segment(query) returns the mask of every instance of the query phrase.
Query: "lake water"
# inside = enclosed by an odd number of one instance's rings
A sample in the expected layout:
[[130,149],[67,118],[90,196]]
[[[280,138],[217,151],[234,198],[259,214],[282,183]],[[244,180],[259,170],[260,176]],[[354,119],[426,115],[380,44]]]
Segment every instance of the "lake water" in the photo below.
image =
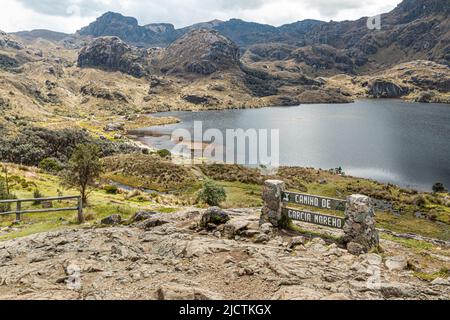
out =
[[228,129],[280,129],[280,159],[281,165],[310,167],[326,169],[341,167],[349,175],[393,183],[405,187],[428,191],[435,182],[440,181],[450,188],[450,104],[433,104],[409,103],[396,100],[365,100],[349,104],[325,104],[303,105],[295,107],[275,107],[260,109],[194,112],[171,112],[158,114],[158,116],[175,116],[183,121],[179,124],[145,129],[148,135],[139,139],[153,147],[170,149],[174,144],[167,135],[176,128],[192,129],[194,121],[202,121],[204,129],[217,128],[224,132]]

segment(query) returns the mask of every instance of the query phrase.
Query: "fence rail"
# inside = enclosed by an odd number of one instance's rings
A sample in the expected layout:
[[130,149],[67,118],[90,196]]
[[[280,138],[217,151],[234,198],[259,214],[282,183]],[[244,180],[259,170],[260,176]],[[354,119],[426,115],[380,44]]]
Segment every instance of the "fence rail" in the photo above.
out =
[[[16,203],[16,209],[13,211],[4,212],[0,212],[0,216],[12,215],[15,214],[16,216],[16,222],[21,222],[21,215],[25,214],[38,213],[54,212],[73,211],[78,211],[78,222],[83,224],[84,220],[83,209],[83,204],[81,196],[64,196],[62,197],[36,198],[30,199],[18,199],[4,200],[0,200],[0,205],[5,204],[11,204]],[[47,208],[28,210],[22,210],[22,203],[31,202],[43,202],[56,201],[69,200],[73,200],[77,200],[77,207],[55,208]]]

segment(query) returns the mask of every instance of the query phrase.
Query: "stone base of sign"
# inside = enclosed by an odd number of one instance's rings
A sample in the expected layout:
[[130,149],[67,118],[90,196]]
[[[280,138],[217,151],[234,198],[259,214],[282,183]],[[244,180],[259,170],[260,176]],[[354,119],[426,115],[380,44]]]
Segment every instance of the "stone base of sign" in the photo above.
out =
[[345,233],[344,239],[343,240],[350,252],[356,254],[366,253],[379,245],[379,235],[375,226],[375,213],[369,197],[362,195],[352,195],[347,198],[346,217],[346,221],[343,229]]
[[262,213],[260,221],[260,226],[266,223],[270,223],[276,227],[281,227],[284,221],[283,216],[282,196],[285,189],[285,184],[283,181],[275,180],[267,180],[264,185],[262,198],[264,202],[264,206],[262,210]]

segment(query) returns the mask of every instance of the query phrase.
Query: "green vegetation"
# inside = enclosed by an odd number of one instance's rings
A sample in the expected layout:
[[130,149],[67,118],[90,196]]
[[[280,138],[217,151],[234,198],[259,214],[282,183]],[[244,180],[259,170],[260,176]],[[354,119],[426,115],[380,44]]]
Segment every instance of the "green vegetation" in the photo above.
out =
[[171,156],[171,152],[169,150],[163,149],[162,150],[158,150],[157,153],[161,158],[170,158]]
[[138,149],[127,144],[102,140],[93,138],[86,131],[73,129],[52,130],[44,128],[27,126],[20,127],[20,132],[14,135],[0,135],[0,161],[33,166],[39,166],[44,160],[43,166],[50,165],[48,160],[44,161],[46,159],[54,159],[62,163],[66,163],[74,151],[78,144],[95,144],[100,148],[102,157],[122,153],[128,153],[138,151]]
[[227,196],[224,188],[213,181],[211,180],[206,180],[203,184],[203,186],[198,195],[198,199],[203,202],[211,206],[218,206],[223,202],[226,200]]
[[420,279],[429,282],[431,282],[437,279],[437,278],[441,278],[446,279],[450,277],[450,269],[446,268],[443,268],[439,270],[439,271],[431,273],[421,272],[414,272],[414,276],[415,276]]
[[63,183],[66,187],[78,189],[82,198],[83,203],[87,203],[89,193],[91,188],[95,186],[95,180],[100,177],[100,175],[103,171],[102,162],[101,164],[99,156],[100,154],[100,150],[98,146],[91,144],[81,144],[76,146],[75,150],[68,164],[67,168],[63,174]]
[[58,159],[54,158],[46,158],[42,160],[41,160],[39,164],[39,168],[50,173],[56,173],[60,172],[63,168],[63,164],[60,163]]
[[104,189],[107,194],[117,194],[118,192],[118,187],[114,185],[108,185],[104,186]]
[[442,183],[438,182],[433,185],[432,189],[434,193],[440,193],[447,192],[446,188],[445,187]]

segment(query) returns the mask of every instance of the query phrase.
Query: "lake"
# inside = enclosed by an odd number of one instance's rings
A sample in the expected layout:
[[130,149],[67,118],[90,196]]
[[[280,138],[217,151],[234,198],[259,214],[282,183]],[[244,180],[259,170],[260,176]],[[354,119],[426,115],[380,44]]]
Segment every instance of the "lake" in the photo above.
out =
[[170,112],[157,114],[157,116],[175,116],[183,121],[178,124],[144,129],[145,136],[139,138],[140,141],[157,148],[172,149],[173,143],[167,135],[177,128],[192,129],[194,121],[202,121],[204,129],[216,128],[224,132],[228,129],[280,129],[280,165],[310,167],[328,169],[342,167],[348,175],[392,183],[405,187],[428,191],[435,182],[440,181],[450,188],[450,104],[434,104],[410,103],[397,100],[364,100],[349,104],[322,104],[302,105],[294,107],[274,107],[258,109],[193,112]]

